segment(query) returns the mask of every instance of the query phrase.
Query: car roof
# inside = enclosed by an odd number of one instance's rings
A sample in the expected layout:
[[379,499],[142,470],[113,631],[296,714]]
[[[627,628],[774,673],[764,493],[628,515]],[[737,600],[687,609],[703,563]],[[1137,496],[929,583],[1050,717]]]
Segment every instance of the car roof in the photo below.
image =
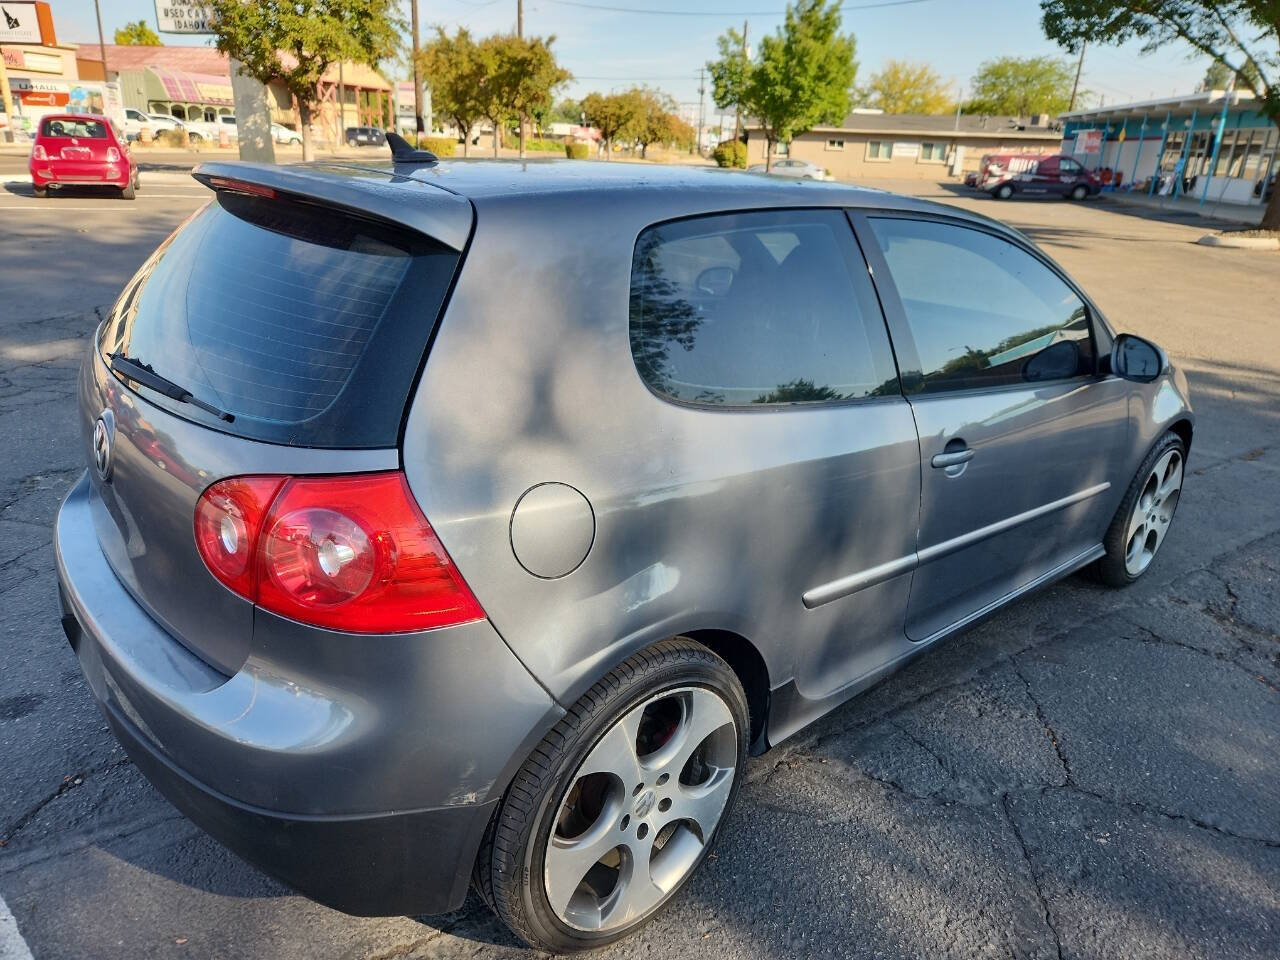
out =
[[[437,163],[395,164],[388,160],[323,161],[282,166],[211,161],[192,171],[202,182],[213,176],[237,179],[357,208],[430,234],[459,250],[472,218],[442,201],[445,196],[464,207],[491,208],[512,205],[559,206],[578,217],[586,210],[641,209],[652,212],[651,223],[683,216],[754,209],[817,207],[856,208],[932,213],[986,225],[1007,233],[1016,232],[986,217],[952,206],[845,183],[785,178],[706,166],[542,159],[518,160],[443,160]],[[439,188],[425,194],[423,186]]]

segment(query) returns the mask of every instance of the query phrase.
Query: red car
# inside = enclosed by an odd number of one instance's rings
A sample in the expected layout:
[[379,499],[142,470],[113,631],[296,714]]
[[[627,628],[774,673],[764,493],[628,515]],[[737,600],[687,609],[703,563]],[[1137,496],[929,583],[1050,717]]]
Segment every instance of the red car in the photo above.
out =
[[46,197],[49,186],[74,185],[99,185],[116,187],[124,199],[133,200],[139,185],[138,170],[125,144],[105,117],[93,115],[47,115],[41,120],[30,158],[29,167],[35,195],[40,198]]

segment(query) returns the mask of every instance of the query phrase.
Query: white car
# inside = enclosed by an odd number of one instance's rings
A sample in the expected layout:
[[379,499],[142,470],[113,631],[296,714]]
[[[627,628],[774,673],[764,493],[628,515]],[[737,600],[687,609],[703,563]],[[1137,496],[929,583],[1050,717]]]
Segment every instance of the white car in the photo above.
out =
[[147,118],[154,131],[169,129],[185,130],[185,124],[180,120],[175,117],[164,114],[146,114]]
[[194,142],[205,140],[218,141],[220,131],[225,129],[231,140],[238,140],[238,131],[235,115],[220,115],[212,121],[189,121],[184,125],[188,131],[190,139]]
[[302,145],[302,138],[300,132],[289,128],[279,123],[273,122],[271,125],[271,134],[274,141],[279,144],[288,145]]
[[825,180],[827,175],[824,168],[801,160],[786,158],[781,158],[774,161],[771,170],[766,170],[766,164],[757,164],[748,168],[748,172],[755,173],[764,173],[768,172],[774,175],[804,179]]

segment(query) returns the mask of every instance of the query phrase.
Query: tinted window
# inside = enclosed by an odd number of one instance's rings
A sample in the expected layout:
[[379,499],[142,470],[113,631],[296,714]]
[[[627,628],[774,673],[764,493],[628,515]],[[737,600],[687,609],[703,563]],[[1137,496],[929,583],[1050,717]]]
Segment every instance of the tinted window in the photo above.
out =
[[883,322],[846,218],[840,211],[786,211],[708,217],[657,226],[640,235],[634,255],[630,306],[632,351],[642,377],[655,391],[681,401],[720,405],[744,405],[831,402],[900,392]]
[[46,119],[42,121],[40,132],[41,136],[62,137],[71,137],[91,139],[107,139],[106,125],[100,121],[83,119],[63,118],[56,119]]
[[1062,279],[1035,257],[1014,244],[977,230],[926,221],[872,218],[871,223],[898,290],[921,362],[924,391],[951,390],[1068,378],[1094,371],[1094,357],[1087,311],[1082,301]]
[[[423,236],[314,205],[223,193],[158,249],[123,293],[105,327],[100,347],[105,359],[119,351],[187,389],[197,398],[235,416],[231,425],[208,418],[210,425],[248,437],[298,445],[345,447],[395,446],[404,407],[427,341],[457,263],[457,254]],[[147,394],[185,418],[207,419],[196,407]]]

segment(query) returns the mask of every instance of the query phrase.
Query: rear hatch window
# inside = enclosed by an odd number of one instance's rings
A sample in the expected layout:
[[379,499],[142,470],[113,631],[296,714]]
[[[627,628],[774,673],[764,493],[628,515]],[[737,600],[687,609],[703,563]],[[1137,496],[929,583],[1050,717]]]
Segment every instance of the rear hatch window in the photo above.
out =
[[273,443],[334,448],[395,447],[404,410],[437,317],[458,266],[459,253],[428,237],[376,219],[295,198],[223,191],[161,246],[124,290],[107,322],[98,345],[107,365],[116,354],[147,366],[225,417],[132,383],[145,397],[180,416],[235,435]]

